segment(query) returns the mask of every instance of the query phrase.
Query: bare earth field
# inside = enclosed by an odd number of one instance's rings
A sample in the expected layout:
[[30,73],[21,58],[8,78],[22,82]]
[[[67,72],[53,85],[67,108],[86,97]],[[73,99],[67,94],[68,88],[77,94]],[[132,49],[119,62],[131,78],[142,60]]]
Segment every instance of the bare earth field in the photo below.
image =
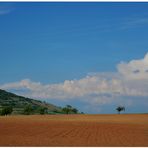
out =
[[14,116],[0,117],[0,146],[86,146],[144,146],[148,146],[148,114],[128,114],[130,115],[124,114],[126,115],[43,115],[21,116]]

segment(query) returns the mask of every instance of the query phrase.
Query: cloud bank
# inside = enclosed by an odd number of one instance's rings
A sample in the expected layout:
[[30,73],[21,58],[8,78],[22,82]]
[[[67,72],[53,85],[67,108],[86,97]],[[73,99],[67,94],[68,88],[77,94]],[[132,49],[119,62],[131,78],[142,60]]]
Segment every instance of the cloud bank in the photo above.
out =
[[117,65],[117,71],[113,73],[111,72],[98,73],[90,74],[83,78],[78,80],[66,80],[62,83],[54,84],[48,84],[44,85],[39,82],[34,82],[29,79],[25,79],[18,82],[4,84],[0,86],[1,89],[8,90],[19,90],[21,95],[24,95],[28,97],[43,99],[47,99],[72,100],[76,99],[93,104],[107,104],[118,101],[126,101],[127,104],[132,104],[132,100],[127,100],[123,98],[126,96],[133,98],[131,97],[147,97],[148,95],[148,52],[144,57],[143,59],[133,60],[132,60],[128,62],[122,62]]

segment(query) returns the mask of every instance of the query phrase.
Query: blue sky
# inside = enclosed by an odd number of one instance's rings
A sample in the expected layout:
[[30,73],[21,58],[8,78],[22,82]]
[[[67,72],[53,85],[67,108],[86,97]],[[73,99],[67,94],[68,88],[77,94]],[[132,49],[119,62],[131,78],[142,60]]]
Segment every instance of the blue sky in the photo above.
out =
[[[148,51],[148,45],[147,41],[148,37],[148,3],[124,3],[105,3],[98,2],[88,3],[84,2],[72,3],[47,2],[41,3],[24,2],[18,3],[4,3],[0,2],[0,65],[1,69],[0,74],[0,84],[1,88],[23,95],[43,100],[63,106],[68,103],[73,105],[85,112],[92,113],[115,113],[114,107],[121,103],[131,109],[126,112],[147,112],[148,105],[146,97],[147,85],[143,83],[147,81],[146,74],[140,73],[134,80],[130,78],[130,85],[128,80],[125,85],[130,89],[124,92],[120,90],[120,95],[116,96],[114,90],[117,86],[108,92],[105,86],[109,89],[110,83],[115,83],[110,80],[115,80],[120,84],[122,78],[118,78],[121,73],[125,75],[124,70],[128,74],[127,68],[143,67],[141,70],[145,69],[148,63],[142,63],[138,64],[132,60],[135,60],[148,59],[144,57]],[[140,86],[140,92],[134,94],[136,91]],[[121,61],[126,62],[126,65],[121,64]],[[133,89],[133,85],[138,87]],[[75,92],[70,92],[72,88]],[[91,87],[87,88],[89,83]],[[132,94],[127,93],[133,91]],[[122,80],[125,84],[126,81]],[[42,90],[43,94],[39,91]],[[123,84],[121,88],[123,89]]]

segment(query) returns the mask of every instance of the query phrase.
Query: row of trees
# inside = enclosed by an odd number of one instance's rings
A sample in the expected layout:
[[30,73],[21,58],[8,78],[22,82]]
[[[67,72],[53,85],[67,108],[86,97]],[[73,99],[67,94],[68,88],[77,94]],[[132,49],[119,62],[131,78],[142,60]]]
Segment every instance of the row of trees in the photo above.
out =
[[[14,109],[10,106],[5,106],[7,107],[3,107],[0,111],[0,115],[2,115],[3,116],[12,114],[13,110]],[[29,115],[34,113],[33,107],[30,105],[26,105],[28,106],[25,106],[23,112],[22,110],[21,114]],[[48,113],[48,109],[44,107],[39,107],[36,111],[37,113],[42,114],[47,114]]]
[[[21,113],[22,114],[28,115],[33,114],[37,114],[35,113],[40,114],[44,115],[42,114],[48,114],[49,112],[48,113],[48,108],[44,107],[37,107],[35,110],[32,105],[26,105]],[[61,114],[75,114],[79,113],[78,110],[79,109],[74,108],[70,105],[66,105],[65,107],[60,110],[55,110],[50,113],[58,114],[56,113]],[[0,115],[9,115],[13,112],[13,108],[10,106],[6,106],[8,107],[3,107],[1,111],[0,110]]]
[[[67,105],[60,111],[55,111],[55,113],[71,114],[77,114],[79,113],[77,109],[72,107],[71,105]],[[7,107],[2,108],[1,112],[0,110],[0,115],[9,115],[13,112],[13,108],[11,106],[7,106]],[[29,105],[25,106],[25,107],[22,114],[28,115],[33,114],[33,110],[34,111],[32,106],[30,105]],[[44,107],[39,107],[37,110],[38,113],[43,115],[44,114],[48,114],[48,108]],[[119,114],[120,114],[121,111],[125,111],[125,107],[123,106],[118,106],[116,109]]]
[[[62,112],[60,111],[61,112],[58,111],[54,111],[58,113],[71,114],[78,114],[79,113],[78,109],[74,108],[70,105],[66,105],[63,109],[62,107]],[[31,107],[32,106],[27,106],[24,110],[24,114],[29,114],[33,111]],[[47,114],[48,113],[48,109],[46,108],[41,107],[40,109],[39,107],[39,113],[42,114]],[[120,114],[121,111],[125,111],[125,107],[123,106],[118,106],[116,109],[119,114]],[[84,113],[82,112],[81,112],[82,114]]]
[[47,114],[48,112],[48,108],[44,107],[39,107],[34,111],[33,107],[31,105],[27,105],[27,107],[26,105],[23,111],[23,114],[28,115],[33,114],[35,112],[41,114]]

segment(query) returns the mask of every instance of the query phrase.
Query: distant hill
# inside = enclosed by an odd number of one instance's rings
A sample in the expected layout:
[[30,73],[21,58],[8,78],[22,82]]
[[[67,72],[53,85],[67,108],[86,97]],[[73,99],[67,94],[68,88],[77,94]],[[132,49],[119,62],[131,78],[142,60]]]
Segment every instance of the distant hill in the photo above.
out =
[[38,109],[42,107],[46,107],[47,108],[49,113],[60,112],[62,108],[55,106],[55,105],[44,102],[37,100],[28,98],[21,96],[19,96],[15,94],[0,89],[0,110],[4,107],[9,106],[13,107],[13,114],[22,114],[25,107],[25,106],[29,105],[33,108],[34,114],[38,114]]

